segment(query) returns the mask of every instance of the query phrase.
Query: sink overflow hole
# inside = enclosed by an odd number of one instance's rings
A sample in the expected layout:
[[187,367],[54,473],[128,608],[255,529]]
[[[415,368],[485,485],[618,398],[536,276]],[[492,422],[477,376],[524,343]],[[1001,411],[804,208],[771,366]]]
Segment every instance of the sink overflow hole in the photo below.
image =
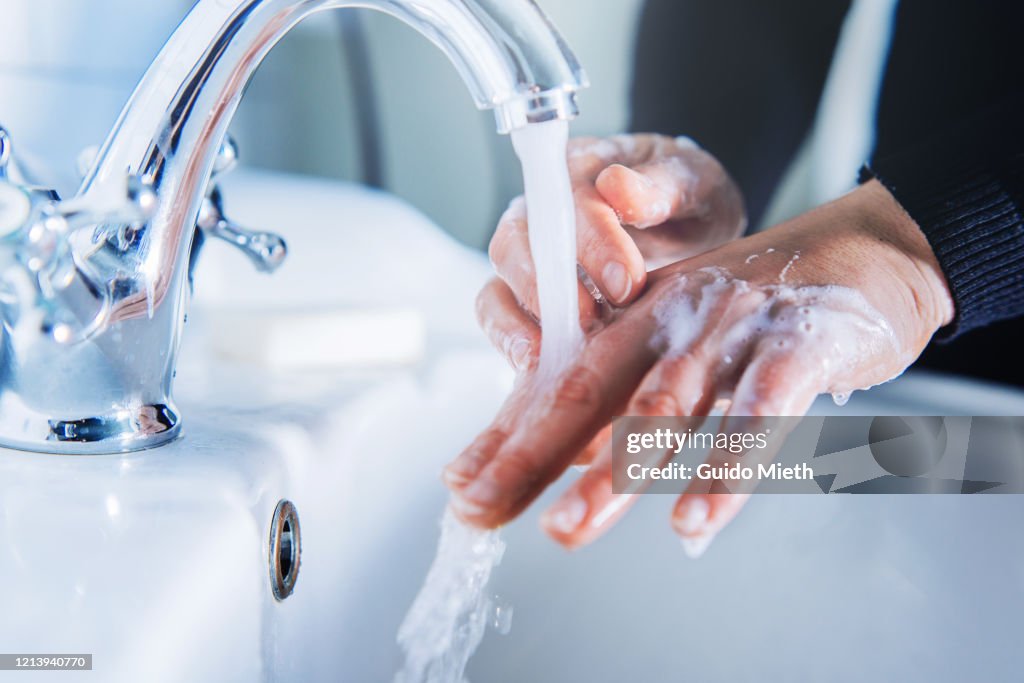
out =
[[274,596],[279,601],[284,600],[292,594],[300,568],[301,536],[297,510],[291,501],[281,500],[276,507],[271,524],[270,545],[270,555],[269,559],[271,584]]

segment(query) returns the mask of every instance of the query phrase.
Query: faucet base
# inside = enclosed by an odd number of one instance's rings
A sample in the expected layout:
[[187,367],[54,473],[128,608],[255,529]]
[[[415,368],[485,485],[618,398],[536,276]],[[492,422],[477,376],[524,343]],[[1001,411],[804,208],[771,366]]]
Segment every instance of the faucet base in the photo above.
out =
[[19,411],[4,410],[0,416],[0,447],[34,452],[64,455],[95,455],[121,453],[146,449],[162,445],[176,438],[180,433],[180,419],[176,408],[167,404],[149,404],[111,411],[103,415],[73,419],[54,418],[23,409]]

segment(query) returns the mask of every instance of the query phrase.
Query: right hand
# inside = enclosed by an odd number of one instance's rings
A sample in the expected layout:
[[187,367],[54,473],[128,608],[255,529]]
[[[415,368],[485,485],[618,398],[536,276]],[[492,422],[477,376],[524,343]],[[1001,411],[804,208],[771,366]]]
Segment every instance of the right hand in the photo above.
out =
[[[637,298],[646,284],[648,270],[702,253],[741,235],[747,223],[740,191],[716,159],[687,139],[648,134],[574,139],[568,143],[568,162],[576,209],[577,260],[598,291],[589,291],[581,282],[579,292],[581,320],[586,330],[600,316],[600,300],[621,308]],[[529,250],[525,201],[520,197],[513,201],[499,222],[488,251],[498,276],[485,287],[478,299],[478,316],[489,338],[518,370],[531,364],[539,351],[539,313],[534,266]],[[514,310],[514,315],[494,316],[491,311]],[[498,305],[518,301],[518,307]]]

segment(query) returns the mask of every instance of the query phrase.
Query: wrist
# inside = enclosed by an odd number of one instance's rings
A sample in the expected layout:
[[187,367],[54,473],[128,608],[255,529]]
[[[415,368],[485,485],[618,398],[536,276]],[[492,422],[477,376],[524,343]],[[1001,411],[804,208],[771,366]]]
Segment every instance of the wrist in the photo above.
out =
[[861,185],[849,195],[861,218],[860,224],[869,234],[879,249],[895,260],[893,265],[904,285],[909,288],[908,305],[913,309],[908,312],[918,324],[916,332],[925,342],[942,327],[951,323],[955,315],[954,301],[944,274],[933,250],[921,229],[884,185],[875,179]]

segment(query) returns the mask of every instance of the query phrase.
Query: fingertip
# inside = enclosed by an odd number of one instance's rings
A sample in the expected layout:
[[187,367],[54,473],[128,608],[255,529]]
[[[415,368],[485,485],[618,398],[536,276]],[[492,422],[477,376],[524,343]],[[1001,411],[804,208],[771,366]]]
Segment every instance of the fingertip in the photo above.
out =
[[604,169],[595,182],[595,187],[604,200],[609,204],[624,224],[639,228],[646,228],[662,224],[670,218],[673,210],[673,198],[647,174],[621,165],[616,164]]
[[572,553],[587,544],[580,542],[572,536],[565,536],[542,525],[542,531],[552,540],[565,550]]
[[644,209],[642,199],[650,194],[653,189],[653,183],[649,178],[621,164],[612,164],[603,170],[595,180],[595,187],[600,195],[612,208],[623,223],[632,225],[639,221]]
[[472,479],[463,472],[448,464],[442,471],[442,481],[446,487],[452,490],[456,490],[462,488],[468,484]]
[[541,515],[540,522],[542,529],[554,540],[567,549],[573,550],[579,547],[581,543],[577,533],[587,516],[588,508],[586,501],[576,495],[570,493],[565,495]]
[[528,368],[536,362],[540,345],[540,331],[536,324],[517,302],[513,293],[506,283],[498,278],[492,278],[479,293],[476,300],[476,315],[478,324],[488,339],[518,372]]
[[493,426],[483,432],[451,462],[444,467],[442,474],[442,479],[446,486],[454,492],[461,490],[470,484],[493,458],[507,438],[507,434],[499,428]]
[[686,555],[692,559],[700,558],[704,554],[716,535],[711,516],[711,506],[709,500],[704,495],[684,494],[680,499],[674,509],[671,522],[674,530],[680,537],[681,544]]
[[623,190],[644,191],[652,188],[656,185],[649,177],[623,164],[616,163],[609,165],[599,173],[594,183],[603,196],[605,188],[611,193]]
[[675,507],[672,517],[672,524],[677,533],[684,538],[696,538],[711,532],[709,527],[711,507],[706,497],[701,495],[684,494],[680,499]]
[[501,456],[494,459],[469,483],[455,492],[456,509],[469,523],[481,528],[496,528],[514,519],[532,499],[534,481],[515,477],[513,473],[519,471],[510,467]]
[[713,538],[734,519],[749,498],[750,493],[715,493],[716,488],[725,488],[724,482],[716,480],[699,493],[686,492],[678,500],[672,514],[671,523],[673,528],[680,537],[694,539],[705,537]]
[[494,529],[502,525],[486,508],[455,493],[449,501],[449,507],[457,518],[466,525],[479,529],[485,530]]

